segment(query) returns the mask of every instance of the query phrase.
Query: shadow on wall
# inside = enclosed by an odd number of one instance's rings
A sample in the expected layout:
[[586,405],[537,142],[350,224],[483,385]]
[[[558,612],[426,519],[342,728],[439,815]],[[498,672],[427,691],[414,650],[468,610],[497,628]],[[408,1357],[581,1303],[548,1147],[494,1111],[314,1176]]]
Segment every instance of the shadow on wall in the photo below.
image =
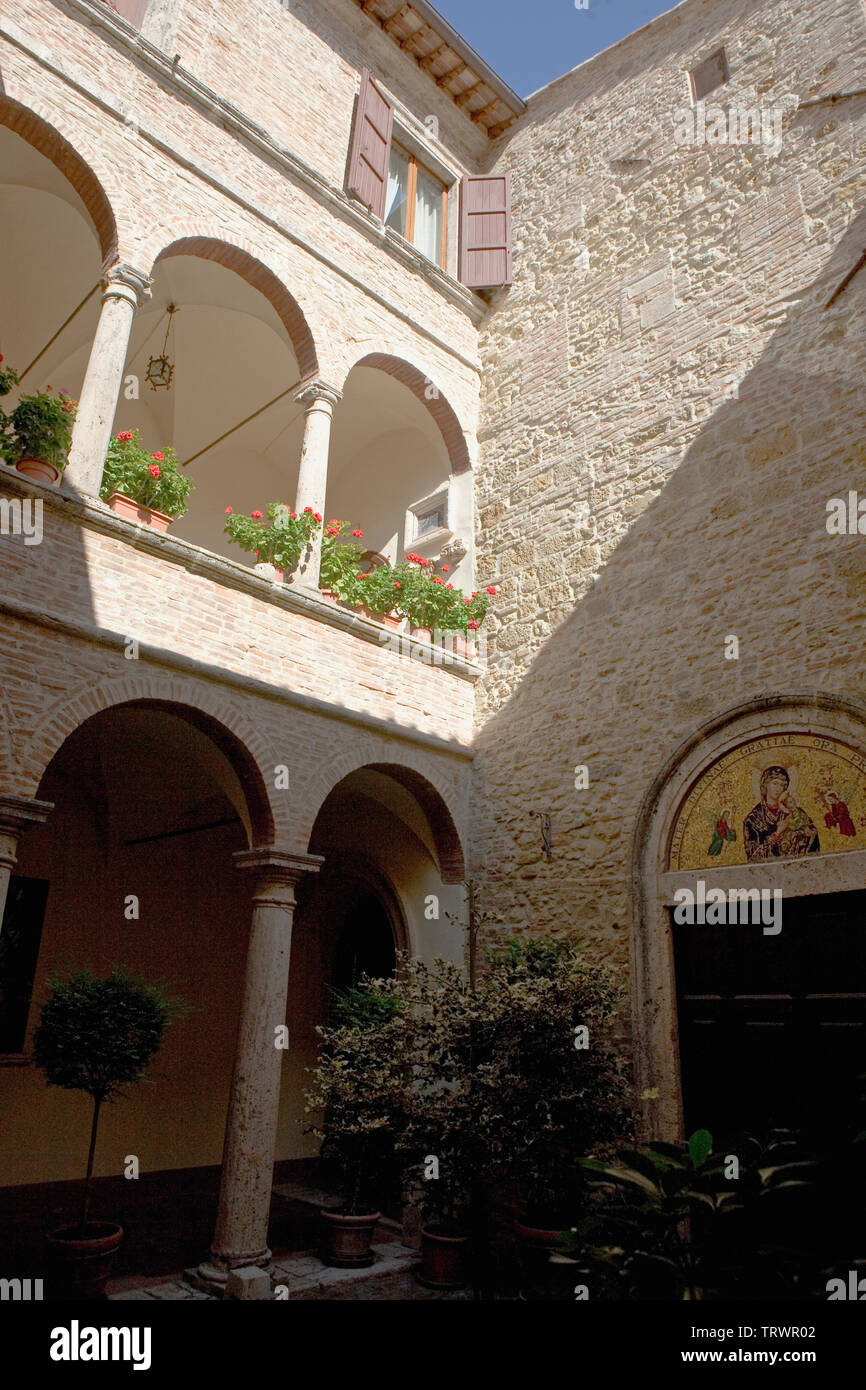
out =
[[[474,782],[476,869],[486,884],[487,904],[504,921],[520,921],[547,931],[578,927],[598,955],[627,970],[631,842],[638,810],[654,778],[678,746],[701,725],[753,697],[818,688],[865,705],[866,611],[866,535],[830,535],[827,528],[829,498],[846,498],[864,477],[863,419],[866,399],[866,270],[861,270],[829,310],[824,305],[863,253],[866,215],[852,224],[818,278],[803,291],[732,398],[717,410],[637,519],[624,530],[631,507],[612,501],[630,485],[626,474],[612,481],[610,528],[568,555],[569,572],[596,569],[595,583],[534,658],[507,622],[489,641],[490,682],[513,692],[478,732]],[[545,863],[534,809],[552,812],[553,861]],[[589,789],[575,790],[575,766],[589,767]],[[738,638],[739,659],[725,659],[726,638]],[[529,642],[532,623],[521,627]]]

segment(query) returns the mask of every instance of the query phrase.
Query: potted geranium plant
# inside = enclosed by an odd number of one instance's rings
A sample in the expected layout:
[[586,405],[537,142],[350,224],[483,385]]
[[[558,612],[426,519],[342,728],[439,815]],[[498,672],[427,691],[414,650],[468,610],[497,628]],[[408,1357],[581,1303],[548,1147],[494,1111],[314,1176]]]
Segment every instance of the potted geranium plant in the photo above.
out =
[[254,569],[264,576],[282,584],[287,573],[294,569],[312,536],[321,524],[321,515],[307,507],[299,516],[285,503],[274,502],[267,504],[266,513],[255,509],[250,514],[236,513],[232,507],[225,508],[226,520],[224,530],[230,541],[246,552],[255,554],[257,562]]
[[323,1225],[323,1259],[330,1265],[343,1268],[367,1267],[375,1262],[370,1247],[383,1204],[389,1200],[397,1169],[394,1145],[399,1126],[400,1092],[395,1083],[394,1046],[394,1019],[400,1005],[386,993],[351,990],[335,1006],[330,1025],[318,1029],[323,1051],[306,1095],[306,1109],[320,1116],[312,1131],[322,1140],[321,1157],[326,1181],[336,1186],[339,1196],[335,1206],[320,1209]]
[[[43,483],[56,484],[66,464],[71,443],[76,404],[64,391],[53,395],[50,387],[45,391],[22,396],[10,414],[3,419],[2,451],[5,461],[26,476]],[[18,380],[12,369],[6,369],[4,375],[5,395]]]
[[142,444],[138,430],[118,432],[110,441],[100,492],[101,497],[119,516],[165,533],[172,522],[186,513],[188,496],[193,487],[192,481],[182,474],[173,448],[150,452]]
[[78,1220],[53,1231],[46,1237],[58,1261],[60,1279],[71,1296],[102,1299],[111,1261],[123,1238],[123,1228],[115,1222],[90,1219],[91,1186],[101,1106],[120,1098],[122,1086],[145,1078],[146,1068],[158,1050],[170,1021],[186,1012],[182,1000],[168,997],[160,988],[137,979],[115,967],[105,979],[85,969],[64,980],[53,979],[34,1037],[33,1055],[36,1065],[44,1071],[48,1084],[86,1093],[92,1100],[92,1121],[85,1177]]

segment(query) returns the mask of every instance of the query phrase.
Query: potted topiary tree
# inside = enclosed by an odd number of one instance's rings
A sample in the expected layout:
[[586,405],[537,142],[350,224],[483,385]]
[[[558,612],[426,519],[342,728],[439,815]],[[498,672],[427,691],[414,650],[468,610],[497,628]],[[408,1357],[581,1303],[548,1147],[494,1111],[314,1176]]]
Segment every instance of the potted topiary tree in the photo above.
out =
[[383,1203],[389,1199],[396,1174],[395,1139],[399,1123],[399,1088],[395,1085],[394,1044],[399,1003],[387,993],[387,982],[375,982],[373,988],[351,990],[335,1004],[330,1025],[318,1028],[323,1051],[306,1096],[306,1111],[320,1114],[313,1131],[322,1141],[321,1156],[326,1183],[333,1183],[340,1195],[336,1206],[321,1209],[323,1225],[323,1258],[328,1265],[344,1268],[367,1267],[375,1262],[370,1248]]
[[89,1220],[91,1185],[101,1106],[122,1096],[121,1086],[144,1079],[147,1065],[158,1051],[169,1023],[186,1011],[182,1000],[167,996],[160,988],[137,979],[116,968],[104,979],[85,969],[65,980],[53,979],[34,1038],[33,1061],[44,1071],[48,1084],[87,1093],[92,1101],[93,1109],[87,1165],[78,1222],[53,1230],[47,1238],[56,1258],[59,1280],[69,1296],[103,1299],[111,1260],[123,1238],[123,1227],[113,1222]]
[[[43,392],[22,396],[10,415],[4,418],[2,449],[5,461],[26,476],[43,483],[56,484],[67,461],[77,405],[64,391],[54,395],[49,388]],[[7,368],[6,378],[15,375]]]

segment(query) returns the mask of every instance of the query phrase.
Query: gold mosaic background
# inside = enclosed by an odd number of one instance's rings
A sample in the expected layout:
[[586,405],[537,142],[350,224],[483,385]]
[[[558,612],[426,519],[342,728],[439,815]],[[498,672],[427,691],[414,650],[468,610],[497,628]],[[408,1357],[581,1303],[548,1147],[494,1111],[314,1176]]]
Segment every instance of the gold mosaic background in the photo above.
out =
[[[785,768],[791,780],[785,795],[792,820],[808,827],[800,842],[807,838],[810,819],[818,835],[819,853],[830,854],[866,849],[866,757],[839,741],[823,737],[793,733],[753,740],[725,755],[698,780],[681,808],[671,841],[669,869],[685,870],[747,864],[743,821],[761,802],[760,782],[763,769],[774,764]],[[801,848],[778,858],[798,857],[805,851]]]

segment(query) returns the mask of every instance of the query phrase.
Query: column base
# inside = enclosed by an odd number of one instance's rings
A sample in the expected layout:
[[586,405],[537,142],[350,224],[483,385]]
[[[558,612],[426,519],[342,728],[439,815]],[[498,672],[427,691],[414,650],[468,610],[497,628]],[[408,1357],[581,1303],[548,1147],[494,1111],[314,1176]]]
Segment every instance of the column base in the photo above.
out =
[[220,1296],[224,1295],[231,1270],[254,1266],[270,1274],[272,1265],[272,1252],[268,1246],[262,1250],[226,1257],[211,1252],[209,1259],[205,1260],[197,1268],[185,1270],[185,1279],[202,1292]]

